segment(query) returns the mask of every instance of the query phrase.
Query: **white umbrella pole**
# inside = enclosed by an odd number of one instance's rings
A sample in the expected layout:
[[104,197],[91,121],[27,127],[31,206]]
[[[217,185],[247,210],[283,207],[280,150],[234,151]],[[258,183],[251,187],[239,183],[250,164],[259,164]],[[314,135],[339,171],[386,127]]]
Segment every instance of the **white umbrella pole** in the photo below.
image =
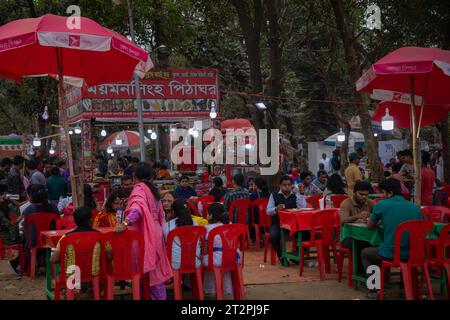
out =
[[420,161],[419,153],[420,149],[418,143],[420,142],[418,141],[417,128],[415,106],[414,83],[414,78],[412,77],[410,78],[411,84],[411,106],[412,124],[413,152],[414,174],[414,187],[415,191],[414,196],[414,202],[420,206],[421,202],[421,170],[419,161]]
[[69,133],[69,129],[67,121],[67,115],[64,104],[65,99],[64,96],[64,86],[63,69],[62,52],[61,48],[56,48],[57,58],[57,63],[59,83],[59,94],[60,112],[62,112],[62,118],[66,143],[67,153],[67,160],[69,168],[71,188],[72,194],[72,201],[75,208],[79,207],[80,203],[79,195],[74,171],[72,150],[71,145],[71,141]]

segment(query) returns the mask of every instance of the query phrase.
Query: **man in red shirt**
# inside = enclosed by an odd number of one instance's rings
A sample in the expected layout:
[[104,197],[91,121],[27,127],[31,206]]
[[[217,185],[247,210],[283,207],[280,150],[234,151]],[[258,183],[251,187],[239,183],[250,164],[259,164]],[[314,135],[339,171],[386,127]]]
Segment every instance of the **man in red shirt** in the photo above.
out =
[[430,156],[429,152],[422,151],[422,158],[421,181],[422,179],[421,186],[421,205],[425,206],[429,206],[433,205],[433,191],[435,183],[436,178],[435,173],[429,166]]

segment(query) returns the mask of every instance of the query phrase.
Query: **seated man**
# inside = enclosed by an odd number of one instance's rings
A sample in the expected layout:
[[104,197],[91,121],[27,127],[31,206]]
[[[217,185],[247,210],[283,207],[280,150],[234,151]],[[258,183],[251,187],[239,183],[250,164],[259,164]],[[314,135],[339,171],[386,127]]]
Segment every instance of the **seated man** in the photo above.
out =
[[[374,203],[370,200],[367,199],[370,191],[370,183],[363,181],[357,181],[354,188],[354,192],[352,197],[345,200],[341,203],[340,210],[340,214],[341,224],[352,223],[366,223],[374,207]],[[342,247],[352,250],[352,244],[355,240],[357,245],[358,257],[360,254],[360,250],[371,245],[367,242],[345,237],[341,242]],[[358,261],[358,274],[365,273],[362,269],[360,261]]]
[[322,194],[322,190],[314,184],[312,182],[311,172],[302,172],[300,175],[301,182],[298,186],[300,193],[305,195],[306,196],[313,196]]
[[193,196],[197,196],[196,191],[190,186],[189,185],[189,180],[188,176],[184,175],[180,178],[179,186],[176,187],[174,191],[177,195],[178,197],[183,199],[187,199]]
[[[322,192],[326,189],[328,178],[328,174],[327,172],[323,170],[319,170],[317,173],[317,179],[313,181],[313,184],[319,188]],[[324,164],[322,163],[321,163],[322,165]]]
[[[224,207],[227,215],[228,213],[229,215],[229,210],[232,202],[241,199],[250,199],[250,194],[244,187],[244,183],[245,177],[241,174],[239,173],[233,176],[233,189],[229,192],[224,195]],[[228,217],[231,219],[234,217]]]
[[276,252],[278,257],[283,265],[289,265],[288,261],[281,259],[282,253],[282,249],[280,244],[281,236],[281,231],[279,217],[276,210],[300,208],[306,208],[306,197],[297,193],[292,190],[292,184],[290,176],[283,176],[280,180],[280,189],[278,193],[271,194],[268,203],[266,213],[271,216],[270,241],[272,246]]
[[[382,260],[392,260],[394,256],[394,246],[395,232],[398,225],[404,222],[412,220],[422,220],[422,216],[420,207],[409,201],[405,200],[401,193],[401,186],[398,180],[391,178],[381,183],[379,187],[383,192],[385,200],[379,202],[374,206],[373,211],[369,218],[367,225],[368,229],[374,229],[380,224],[382,225],[384,234],[382,242],[379,247],[369,247],[364,249],[361,254],[362,261],[365,271],[371,265],[381,265]],[[409,258],[409,236],[404,236],[401,241],[400,256],[403,261]],[[375,298],[377,295],[377,291],[375,288],[368,293],[368,298]]]

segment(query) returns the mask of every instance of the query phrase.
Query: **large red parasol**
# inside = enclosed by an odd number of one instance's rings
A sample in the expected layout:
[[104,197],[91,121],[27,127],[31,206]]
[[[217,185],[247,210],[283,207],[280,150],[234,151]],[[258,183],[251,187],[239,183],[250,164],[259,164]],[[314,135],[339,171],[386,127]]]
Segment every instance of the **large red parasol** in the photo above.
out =
[[[420,204],[421,195],[420,152],[418,139],[420,130],[416,130],[423,118],[424,105],[446,106],[450,104],[450,51],[434,48],[404,47],[390,53],[375,63],[356,83],[356,91],[371,93],[373,99],[410,104],[413,142],[415,193],[415,203]],[[416,110],[417,105],[421,106],[419,118],[419,123],[417,123]]]
[[[407,104],[383,101],[379,103],[372,117],[372,121],[381,122],[386,113],[386,109],[388,109],[389,113],[394,119],[394,127],[399,128],[411,128],[411,106]],[[450,108],[446,106],[434,106],[426,105],[423,109],[423,118],[421,122],[421,128],[432,124],[439,123],[446,119]],[[420,106],[415,106],[416,114],[420,114]]]
[[[114,149],[135,149],[140,147],[140,137],[139,132],[127,130],[123,130],[125,131],[120,131],[112,133],[101,142],[99,146],[102,149],[106,149],[109,145]],[[145,136],[144,140],[146,144],[150,144],[150,140]],[[120,141],[120,144],[117,144],[117,141]]]
[[[153,66],[150,58],[147,52],[124,37],[111,30],[103,27],[91,19],[80,17],[79,29],[68,29],[68,17],[47,14],[38,18],[23,19],[14,21],[0,27],[0,76],[20,81],[22,77],[55,76],[59,79],[59,104],[60,110],[64,110],[64,88],[63,81],[67,79],[84,81],[89,86],[105,83],[130,81],[135,74],[141,77]],[[68,132],[67,115],[63,112],[63,120],[74,205],[78,207],[78,198],[82,195],[75,182],[70,139]]]

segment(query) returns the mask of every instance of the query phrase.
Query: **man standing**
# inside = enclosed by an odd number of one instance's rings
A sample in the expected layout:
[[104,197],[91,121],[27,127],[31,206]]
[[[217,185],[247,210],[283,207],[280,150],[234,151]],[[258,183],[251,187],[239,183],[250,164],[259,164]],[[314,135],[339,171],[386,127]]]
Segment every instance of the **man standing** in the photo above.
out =
[[30,183],[31,185],[38,184],[43,186],[46,188],[47,186],[47,182],[45,177],[43,173],[37,170],[37,165],[35,161],[31,160],[26,162],[26,171],[28,172]]
[[358,166],[360,161],[360,156],[356,153],[354,152],[349,155],[349,165],[346,169],[345,172],[345,176],[347,184],[348,190],[347,188],[347,193],[351,198],[353,195],[354,187],[357,181],[363,180],[363,177],[361,172]]
[[[391,261],[394,257],[394,246],[395,232],[399,224],[412,220],[422,220],[422,216],[420,207],[409,201],[405,200],[401,193],[401,186],[398,180],[391,178],[380,184],[380,189],[382,189],[386,199],[379,202],[375,205],[372,213],[369,218],[367,225],[367,229],[375,229],[380,223],[383,227],[383,241],[379,247],[369,247],[364,249],[361,253],[362,262],[365,270],[371,265],[381,265],[383,259]],[[400,260],[407,260],[409,256],[409,235],[405,234],[402,238],[400,245]],[[377,294],[376,288],[368,293],[368,298],[376,298]]]
[[21,156],[15,156],[13,162],[13,166],[10,170],[7,180],[8,188],[8,193],[22,196],[24,195],[25,189],[23,181],[23,175],[22,173],[25,159]]
[[435,186],[436,176],[434,171],[428,166],[430,161],[430,156],[429,152],[422,151],[422,155],[421,184],[421,205],[426,206],[432,206],[433,204],[434,193],[433,191]]
[[289,265],[288,260],[282,260],[282,251],[280,242],[281,240],[281,232],[278,210],[301,208],[306,208],[306,196],[293,192],[291,178],[288,176],[283,176],[280,181],[280,190],[276,193],[271,194],[268,203],[266,213],[271,216],[270,239],[271,244],[282,264],[286,266]]
[[8,174],[10,170],[13,163],[11,159],[9,158],[3,158],[0,163],[0,185],[7,185],[7,180]]
[[137,165],[140,161],[139,158],[135,157],[132,157],[128,166],[125,168],[124,173],[126,175],[133,177],[133,174]]
[[326,153],[324,153],[322,154],[322,158],[319,162],[320,165],[322,163],[324,165],[324,169],[327,173],[331,171],[331,164],[330,160],[327,156]]
[[364,173],[366,170],[366,166],[367,158],[364,153],[363,148],[358,148],[356,151],[360,158],[359,167]]
[[[250,199],[250,194],[244,187],[244,183],[245,179],[243,175],[239,173],[235,175],[234,175],[232,180],[234,189],[224,195],[224,206],[227,214],[228,212],[229,214],[229,209],[233,201],[241,199]],[[234,217],[230,217],[231,219]]]
[[61,197],[65,198],[67,195],[68,189],[68,185],[64,178],[60,175],[60,171],[58,167],[54,166],[51,170],[51,176],[48,180],[47,182],[48,196],[50,202],[56,206],[57,206],[60,198]]
[[402,166],[399,173],[408,189],[411,190],[414,184],[414,175],[413,156],[411,150],[403,150],[399,154],[398,153],[399,157],[400,162],[401,160]]
[[125,194],[127,198],[130,196],[133,189],[133,181],[131,176],[125,175],[121,177],[121,187]]
[[339,149],[335,149],[333,152],[333,156],[330,161],[332,174],[333,173],[339,172],[339,171],[341,167],[341,160],[340,153]]

